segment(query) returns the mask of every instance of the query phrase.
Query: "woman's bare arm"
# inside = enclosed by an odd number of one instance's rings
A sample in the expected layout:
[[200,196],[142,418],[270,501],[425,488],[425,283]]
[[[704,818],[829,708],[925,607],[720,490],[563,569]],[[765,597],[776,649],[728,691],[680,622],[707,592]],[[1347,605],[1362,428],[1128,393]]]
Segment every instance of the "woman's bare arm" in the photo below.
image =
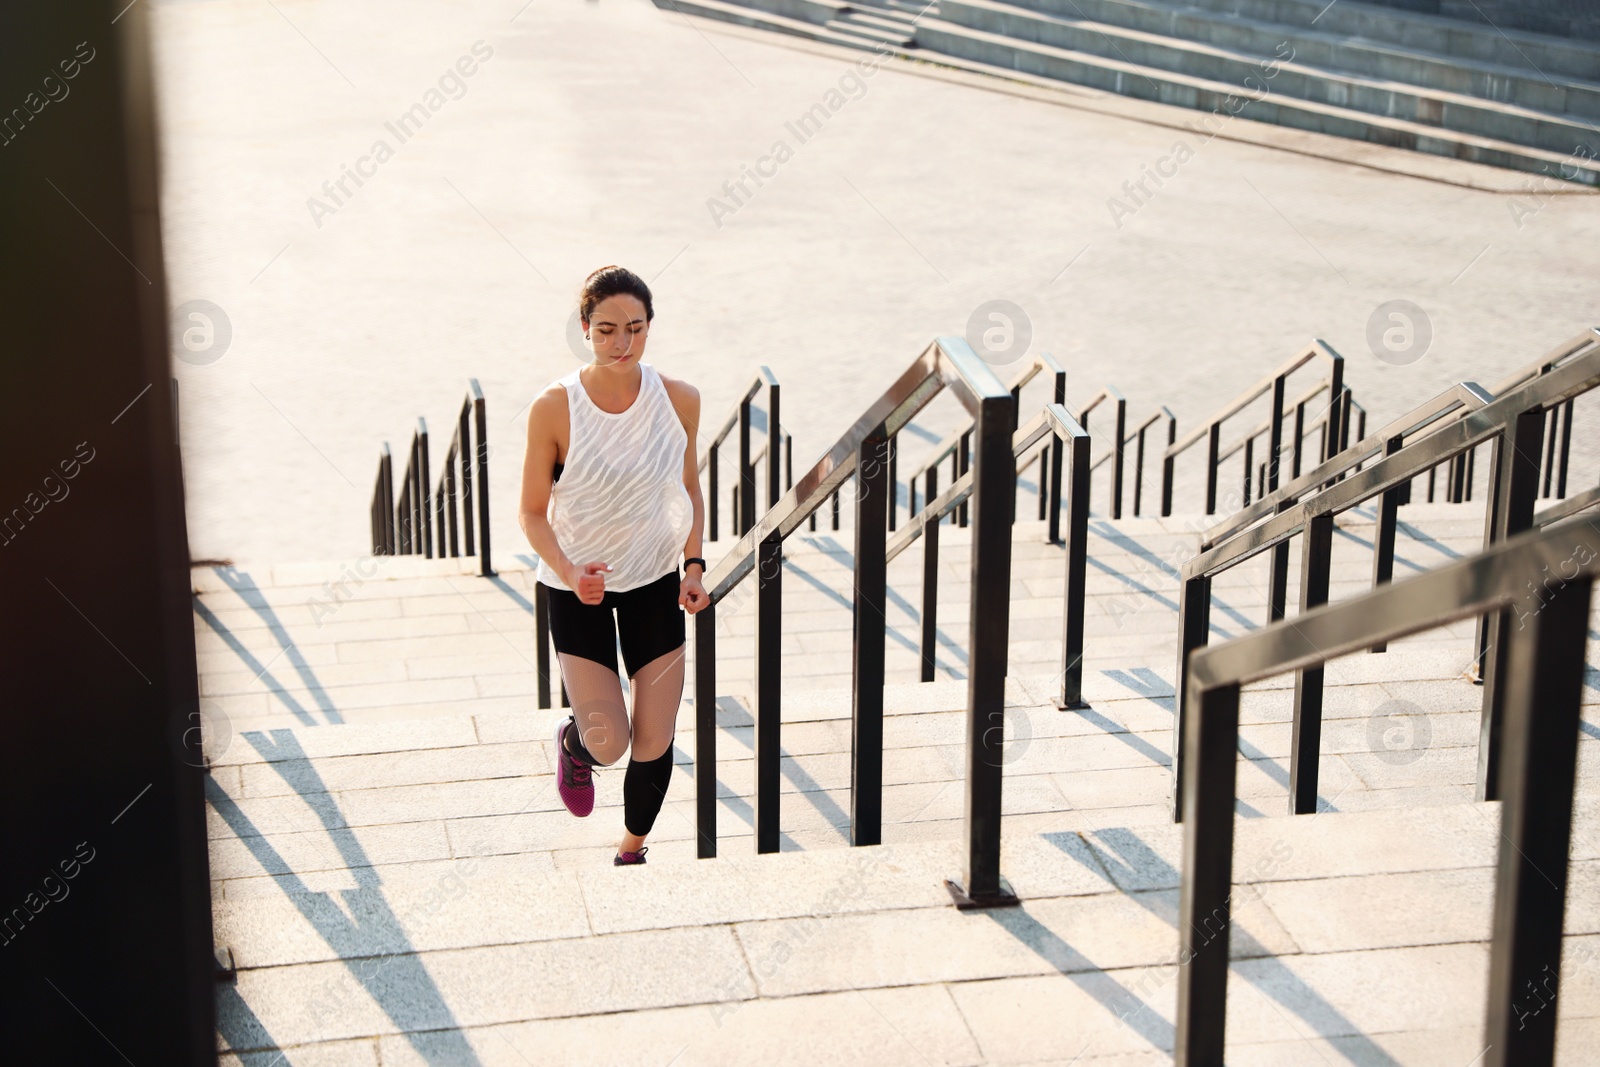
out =
[[564,387],[552,386],[530,405],[518,522],[534,552],[571,588],[576,588],[571,576],[573,566],[560,547],[547,516],[554,480],[553,473],[559,450],[559,440],[568,421],[568,411]]
[[[663,382],[679,418],[685,429],[687,438],[683,472],[683,482],[692,504],[693,514],[691,529],[684,548],[684,557],[700,557],[703,551],[704,503],[699,481],[697,452],[700,409],[700,396],[697,389],[684,381],[663,377]],[[702,588],[687,589],[680,600],[692,615],[708,603]],[[686,571],[686,578],[693,577],[697,588],[704,571],[702,567],[698,573],[693,569]]]

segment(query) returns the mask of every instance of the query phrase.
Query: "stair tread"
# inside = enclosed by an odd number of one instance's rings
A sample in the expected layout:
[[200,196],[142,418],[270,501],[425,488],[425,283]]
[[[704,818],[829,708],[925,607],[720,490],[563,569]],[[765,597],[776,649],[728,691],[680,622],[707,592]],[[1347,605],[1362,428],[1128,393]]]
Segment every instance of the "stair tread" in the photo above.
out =
[[[1568,113],[1552,112],[1466,94],[1379,78],[1362,73],[1298,64],[1291,60],[1279,63],[1280,70],[1290,70],[1335,81],[1384,90],[1402,90],[1422,98],[1441,101],[1463,107],[1478,107],[1516,117],[1548,122],[1554,121],[1596,132],[1595,124]],[[1269,57],[1194,40],[1032,9],[1006,0],[952,0],[953,4],[1000,10],[1037,21],[1086,28],[1111,38],[1122,38],[1160,45],[1183,51],[1252,64]],[[1129,64],[1144,69],[1154,69],[1198,81],[1208,80],[1163,68]],[[1008,37],[1022,44],[1055,48],[1062,47]],[[1600,84],[1582,83],[1584,87],[1600,91]]]
[[[1241,25],[1258,29],[1289,29],[1297,36],[1346,47],[1353,45],[1410,58],[1435,60],[1489,74],[1544,81],[1563,86],[1600,92],[1600,80],[1590,80],[1559,72],[1549,76],[1534,68],[1498,63],[1476,57],[1433,51],[1378,37],[1324,31],[1316,27],[1270,21],[1243,15],[1216,11],[1188,3],[1165,3],[1160,0],[1115,0],[1120,4],[1156,12],[1166,12],[1205,19],[1218,25]],[[1058,14],[1034,7],[1028,0],[999,0],[996,5],[1021,9],[1037,15],[1054,16]],[[1085,19],[1100,25],[1116,26],[1116,23]],[[1137,27],[1118,27],[1136,32]]]
[[[1591,162],[1572,164],[1570,156],[1544,149],[1367,112],[1358,111],[1298,98],[1272,97],[1278,106],[1345,118],[1357,117],[1371,125],[1408,134],[1414,137],[1457,143],[1551,164],[1566,163],[1577,167],[1600,166]],[[1197,77],[1014,38],[940,20],[929,20],[922,24],[924,29],[942,29],[948,33],[967,35],[1023,50],[1051,54],[1087,65],[1105,68],[1152,80],[1161,79],[1226,95],[1233,95],[1235,86]],[[994,65],[973,61],[992,70],[1005,70]]]

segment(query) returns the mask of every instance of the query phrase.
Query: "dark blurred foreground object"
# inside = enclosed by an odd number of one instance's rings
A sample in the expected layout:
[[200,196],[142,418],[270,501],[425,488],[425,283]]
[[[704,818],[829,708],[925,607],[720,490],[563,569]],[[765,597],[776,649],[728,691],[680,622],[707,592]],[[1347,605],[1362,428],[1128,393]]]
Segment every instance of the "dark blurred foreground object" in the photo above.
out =
[[13,2],[0,6],[0,393],[0,602],[3,606],[4,745],[0,750],[0,956],[6,981],[0,1025],[7,1062],[34,1064],[214,1065],[214,973],[194,639],[158,215],[157,139],[146,4]]

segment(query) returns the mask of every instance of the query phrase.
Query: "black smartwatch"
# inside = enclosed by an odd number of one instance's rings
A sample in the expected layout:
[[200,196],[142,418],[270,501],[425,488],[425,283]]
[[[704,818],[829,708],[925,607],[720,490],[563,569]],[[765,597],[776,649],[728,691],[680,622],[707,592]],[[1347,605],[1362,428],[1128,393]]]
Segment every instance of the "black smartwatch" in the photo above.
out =
[[691,564],[700,564],[703,574],[707,568],[706,562],[703,558],[697,557],[689,557],[684,562],[684,572],[687,577],[687,567]]

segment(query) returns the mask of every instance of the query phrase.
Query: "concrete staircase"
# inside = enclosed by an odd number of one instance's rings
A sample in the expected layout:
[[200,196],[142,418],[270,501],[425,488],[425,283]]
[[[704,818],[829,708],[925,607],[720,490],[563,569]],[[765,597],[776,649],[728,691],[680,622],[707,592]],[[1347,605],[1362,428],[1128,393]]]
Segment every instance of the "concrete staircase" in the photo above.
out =
[[[574,820],[555,796],[550,732],[560,712],[533,709],[531,578],[525,560],[484,581],[452,562],[387,558],[277,567],[266,573],[195,571],[202,691],[216,720],[210,810],[216,936],[239,970],[218,991],[225,1064],[842,1063],[1146,1064],[1171,1062],[1180,835],[1167,816],[1177,563],[1193,550],[1198,519],[1107,520],[1092,519],[1085,711],[1059,712],[1050,702],[1058,667],[1063,554],[1033,521],[1016,524],[1003,871],[1024,901],[1020,909],[958,913],[940,883],[962,869],[967,531],[943,533],[940,681],[915,682],[920,548],[891,564],[883,845],[849,847],[849,532],[797,535],[786,547],[782,853],[754,855],[750,643],[754,608],[727,600],[719,633],[719,858],[694,858],[694,707],[680,712],[676,769],[644,868],[610,866],[621,829],[621,765],[598,770],[595,814]],[[1285,817],[1292,678],[1253,685],[1244,696],[1236,877],[1240,884],[1230,1063],[1468,1064],[1478,1054],[1498,810],[1471,802],[1479,690],[1463,678],[1472,627],[1460,624],[1329,665],[1320,814]],[[1593,1063],[1600,1046],[1600,675],[1589,682],[1567,931],[1575,968],[1562,993],[1562,1063]],[[1402,577],[1475,547],[1482,505],[1412,505],[1403,509],[1396,573]],[[1215,639],[1261,623],[1265,563],[1217,579]],[[1367,586],[1373,516],[1363,510],[1341,521],[1332,596],[1352,596]]]
[[[1335,4],[1304,0],[942,0],[915,20],[911,42],[923,59],[1074,83],[1113,93],[1199,110],[1197,132],[1209,135],[1236,117],[1490,164],[1589,185],[1600,183],[1600,42],[1569,40],[1345,0]],[[827,41],[837,36],[836,23],[864,6],[821,0],[697,0],[658,0],[679,10]]]

